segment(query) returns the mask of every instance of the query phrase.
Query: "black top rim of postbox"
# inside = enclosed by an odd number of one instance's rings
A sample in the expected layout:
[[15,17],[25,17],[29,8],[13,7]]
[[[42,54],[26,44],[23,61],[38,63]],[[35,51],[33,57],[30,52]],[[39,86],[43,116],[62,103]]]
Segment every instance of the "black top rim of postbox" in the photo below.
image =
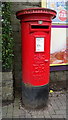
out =
[[56,16],[57,12],[54,10],[47,8],[43,8],[39,7],[37,8],[29,8],[21,10],[16,12],[16,17],[19,19],[21,19],[21,15],[22,17],[25,13],[25,15],[29,14],[33,14],[37,13],[38,14],[39,13],[50,14],[52,17],[53,20]]

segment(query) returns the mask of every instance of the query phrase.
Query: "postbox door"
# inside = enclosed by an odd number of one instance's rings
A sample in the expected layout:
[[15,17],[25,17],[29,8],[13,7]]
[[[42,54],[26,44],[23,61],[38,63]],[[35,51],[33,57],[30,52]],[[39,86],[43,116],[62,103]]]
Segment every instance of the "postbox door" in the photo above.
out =
[[41,25],[41,28],[39,24],[38,26],[35,24],[28,23],[23,22],[22,25],[22,46],[23,44],[22,51],[22,73],[23,81],[26,85],[27,84],[35,86],[41,86],[45,85],[49,83],[49,65],[50,53],[49,55],[50,49],[50,29],[48,25]]
[[32,82],[31,83],[36,86],[42,85],[41,86],[49,83],[49,68],[50,54],[50,37],[49,32],[43,32],[45,31],[41,32],[43,31],[36,32],[38,31],[34,32],[32,36],[34,43],[34,48],[33,63],[33,71],[32,69],[33,73],[32,71],[33,76],[32,74],[33,79],[32,77]]

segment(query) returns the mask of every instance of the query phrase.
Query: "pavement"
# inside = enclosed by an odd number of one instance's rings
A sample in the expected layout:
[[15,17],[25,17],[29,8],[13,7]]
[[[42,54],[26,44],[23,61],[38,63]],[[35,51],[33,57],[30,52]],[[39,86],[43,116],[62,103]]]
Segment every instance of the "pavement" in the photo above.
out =
[[48,105],[41,109],[34,109],[30,110],[32,109],[26,109],[23,105],[22,107],[21,100],[21,94],[18,92],[15,93],[15,97],[14,102],[10,103],[8,102],[4,104],[3,103],[2,110],[2,118],[7,118],[5,119],[9,120],[9,118],[12,118],[12,120],[15,118],[21,119],[22,117],[22,119],[25,118],[44,118],[45,120],[49,118],[51,118],[51,120],[54,118],[55,120],[57,117],[57,120],[60,118],[61,119],[66,120],[66,115],[67,117],[66,112],[66,91],[62,90],[63,91],[55,91],[51,93],[49,93],[49,99],[47,104]]

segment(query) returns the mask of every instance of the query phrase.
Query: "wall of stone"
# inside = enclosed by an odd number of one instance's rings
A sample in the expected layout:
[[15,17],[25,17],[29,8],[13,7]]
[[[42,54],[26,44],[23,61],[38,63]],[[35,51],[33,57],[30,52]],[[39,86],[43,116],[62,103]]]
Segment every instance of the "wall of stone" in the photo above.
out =
[[13,89],[13,77],[12,72],[2,72],[2,99],[3,101],[7,100],[11,100],[11,102],[14,98],[13,93],[14,92]]
[[50,88],[54,90],[59,90],[66,89],[66,88],[67,77],[68,71],[53,71],[51,72],[50,73]]
[[[21,76],[22,78],[21,69],[21,33],[20,24],[18,19],[16,19],[16,12],[22,9],[36,7],[40,7],[41,5],[40,1],[42,0],[37,0],[35,3],[34,0],[27,0],[24,2],[16,2],[14,3],[13,1],[12,6],[12,11],[11,20],[13,31],[13,35],[15,44],[14,49],[14,56],[15,54],[14,59],[14,71],[13,69],[15,85],[16,88],[20,88],[21,87],[21,83],[22,79]],[[58,80],[59,82],[60,84],[62,80],[63,81],[64,81],[65,84],[63,84],[63,88],[66,87],[66,81],[65,83],[66,77],[66,73],[67,75],[66,71],[58,71],[54,72],[51,72],[50,75],[50,82],[51,84],[52,82],[51,87],[56,87],[56,83],[59,87]]]

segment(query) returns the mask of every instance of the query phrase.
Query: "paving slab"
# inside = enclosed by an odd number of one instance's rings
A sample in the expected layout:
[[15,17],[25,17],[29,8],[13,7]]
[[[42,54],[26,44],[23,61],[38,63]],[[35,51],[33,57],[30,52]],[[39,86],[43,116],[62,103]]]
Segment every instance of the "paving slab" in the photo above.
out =
[[6,118],[8,119],[9,118],[14,118],[12,119],[16,118],[16,119],[18,118],[19,120],[23,118],[23,119],[28,118],[40,118],[44,120],[44,119],[47,120],[48,118],[53,120],[54,119],[59,118],[56,120],[62,119],[60,118],[65,119],[67,115],[66,114],[66,98],[65,91],[61,91],[57,92],[49,93],[49,99],[47,105],[46,107],[45,105],[45,107],[41,109],[36,109],[38,110],[34,109],[30,110],[32,109],[26,109],[21,103],[21,96],[17,91],[15,94],[15,99],[13,103],[5,105],[4,107],[3,105],[3,111],[2,109],[3,116],[1,117]]

